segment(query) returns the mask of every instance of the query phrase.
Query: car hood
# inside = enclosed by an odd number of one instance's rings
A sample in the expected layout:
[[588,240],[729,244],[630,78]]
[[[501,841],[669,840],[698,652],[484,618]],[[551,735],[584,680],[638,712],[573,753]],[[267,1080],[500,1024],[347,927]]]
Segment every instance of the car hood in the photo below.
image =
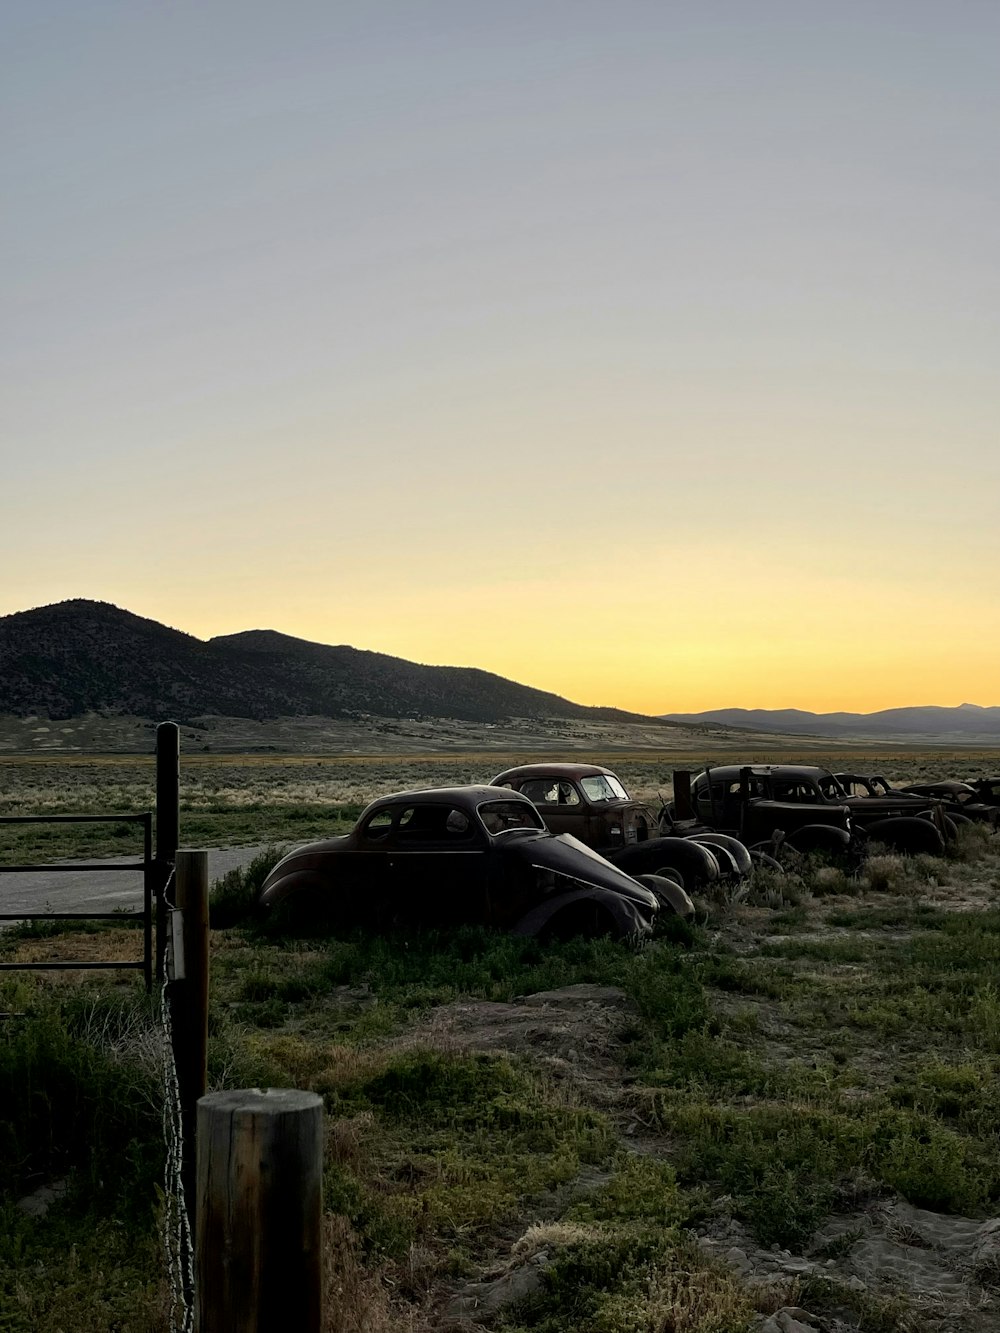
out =
[[561,834],[547,837],[516,839],[505,848],[506,854],[519,856],[533,865],[587,884],[613,891],[655,911],[657,906],[655,895],[628,875],[570,834]]
[[901,793],[888,796],[870,797],[850,796],[837,803],[847,805],[853,815],[859,818],[878,816],[888,817],[902,815],[913,815],[931,810],[939,803],[935,799],[914,794]]

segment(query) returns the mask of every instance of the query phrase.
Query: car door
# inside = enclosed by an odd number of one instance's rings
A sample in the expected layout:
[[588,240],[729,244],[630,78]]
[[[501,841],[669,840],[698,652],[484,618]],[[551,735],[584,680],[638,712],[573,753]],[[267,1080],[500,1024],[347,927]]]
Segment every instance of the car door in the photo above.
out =
[[414,803],[401,810],[392,830],[391,866],[393,906],[397,921],[408,926],[485,923],[488,910],[486,840],[485,835],[470,812],[445,803]]

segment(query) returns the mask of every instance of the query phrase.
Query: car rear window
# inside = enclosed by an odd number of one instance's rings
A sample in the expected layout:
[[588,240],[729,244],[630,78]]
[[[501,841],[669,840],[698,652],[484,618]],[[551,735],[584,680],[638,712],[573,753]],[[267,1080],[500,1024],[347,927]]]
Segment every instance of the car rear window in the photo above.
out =
[[497,800],[483,803],[478,808],[479,817],[489,833],[498,834],[519,828],[545,829],[544,821],[531,804],[526,801]]

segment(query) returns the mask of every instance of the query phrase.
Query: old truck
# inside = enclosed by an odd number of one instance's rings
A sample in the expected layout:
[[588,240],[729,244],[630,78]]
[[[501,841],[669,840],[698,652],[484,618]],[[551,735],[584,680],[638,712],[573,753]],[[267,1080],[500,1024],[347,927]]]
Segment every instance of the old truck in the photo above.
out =
[[916,794],[892,791],[876,796],[849,795],[831,772],[823,768],[805,764],[753,765],[733,764],[706,769],[695,776],[687,770],[674,773],[674,798],[666,813],[677,832],[710,829],[731,833],[753,849],[785,842],[801,852],[858,854],[873,842],[899,852],[944,854],[947,839],[956,833],[939,801]]

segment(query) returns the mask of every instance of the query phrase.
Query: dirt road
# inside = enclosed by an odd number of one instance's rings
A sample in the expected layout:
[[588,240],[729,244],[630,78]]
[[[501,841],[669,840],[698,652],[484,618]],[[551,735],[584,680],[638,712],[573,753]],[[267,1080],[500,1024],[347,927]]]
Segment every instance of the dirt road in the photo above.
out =
[[[12,872],[0,870],[0,913],[71,912],[129,910],[142,908],[142,874],[137,871],[79,871],[48,868],[37,872]],[[261,845],[239,848],[209,849],[209,878],[213,881],[235,867],[246,865],[265,848]],[[136,862],[134,857],[100,858],[96,864],[127,864]]]

